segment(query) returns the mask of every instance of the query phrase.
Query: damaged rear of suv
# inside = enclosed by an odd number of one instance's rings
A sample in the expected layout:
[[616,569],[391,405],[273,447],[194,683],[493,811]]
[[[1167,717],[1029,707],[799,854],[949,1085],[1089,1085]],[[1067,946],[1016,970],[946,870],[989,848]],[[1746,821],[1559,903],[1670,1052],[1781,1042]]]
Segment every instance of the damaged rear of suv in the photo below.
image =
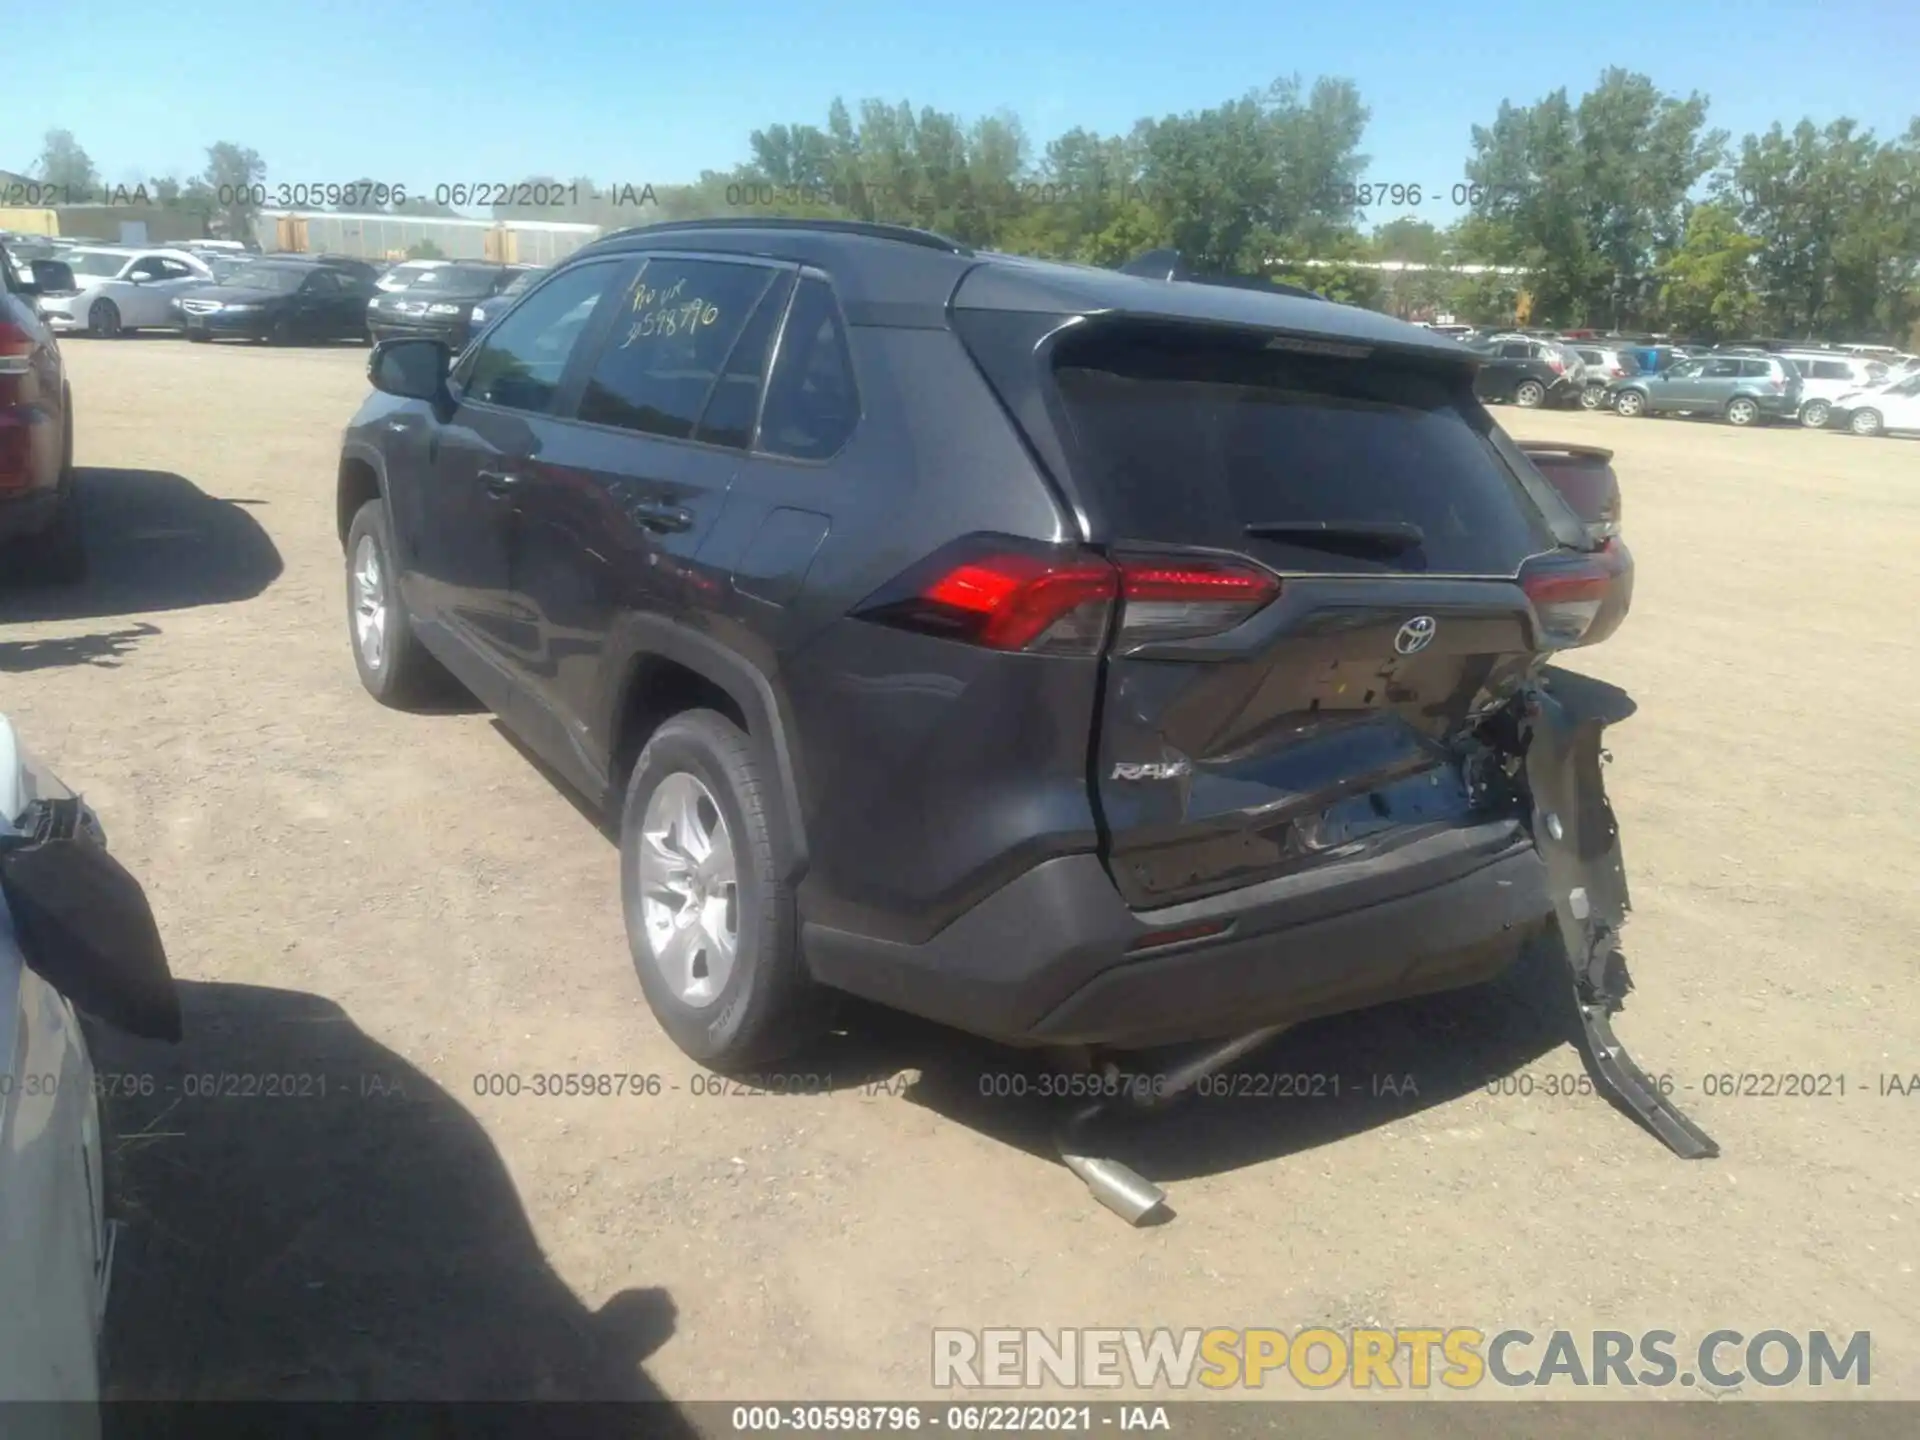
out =
[[[697,1061],[739,1070],[797,1051],[815,1035],[833,992],[849,992],[990,1038],[1097,1063],[1185,1044],[1201,1050],[1166,1073],[1185,1080],[1302,1020],[1491,979],[1556,923],[1566,940],[1583,1019],[1622,1094],[1637,1084],[1605,1025],[1627,984],[1615,945],[1627,895],[1599,773],[1601,730],[1625,700],[1601,685],[1558,692],[1544,681],[1550,656],[1604,639],[1623,621],[1632,580],[1612,501],[1584,521],[1473,396],[1473,353],[1419,328],[1320,298],[977,253],[931,234],[844,222],[673,223],[606,238],[555,268],[456,368],[389,383],[349,432],[348,453],[385,477],[372,493],[343,465],[340,515],[357,595],[375,558],[383,655],[411,658],[416,641],[472,687],[557,768],[620,813],[627,931],[639,980],[664,1029]],[[506,532],[509,605],[442,568],[384,574],[437,541],[414,521],[415,463],[383,437],[401,431],[494,448],[473,460],[518,521]],[[491,346],[549,356],[537,408],[481,393]],[[1643,1084],[1627,1100],[1679,1149],[1712,1147]],[[684,341],[656,311],[667,299],[702,322]],[[362,648],[362,677],[384,698],[393,680]]]

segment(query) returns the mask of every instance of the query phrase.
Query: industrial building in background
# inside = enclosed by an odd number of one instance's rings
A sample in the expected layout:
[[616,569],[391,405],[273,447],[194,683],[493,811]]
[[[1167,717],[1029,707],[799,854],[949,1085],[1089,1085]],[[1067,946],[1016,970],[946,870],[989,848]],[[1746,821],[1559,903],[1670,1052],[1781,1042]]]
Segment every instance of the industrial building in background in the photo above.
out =
[[377,261],[425,258],[492,261],[496,263],[550,265],[602,235],[602,227],[593,224],[526,220],[493,220],[288,210],[261,212],[254,225],[262,250],[280,253],[330,253]]

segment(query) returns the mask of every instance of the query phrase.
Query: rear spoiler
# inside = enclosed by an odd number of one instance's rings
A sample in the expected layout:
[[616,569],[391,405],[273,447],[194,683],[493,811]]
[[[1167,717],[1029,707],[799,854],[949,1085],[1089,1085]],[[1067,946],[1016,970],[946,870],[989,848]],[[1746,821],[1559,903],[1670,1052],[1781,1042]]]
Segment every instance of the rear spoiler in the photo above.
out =
[[1256,276],[1246,277],[1202,274],[1191,269],[1177,249],[1164,248],[1145,252],[1117,268],[1121,273],[1146,278],[1254,290],[1322,300],[1326,297],[1309,289]]

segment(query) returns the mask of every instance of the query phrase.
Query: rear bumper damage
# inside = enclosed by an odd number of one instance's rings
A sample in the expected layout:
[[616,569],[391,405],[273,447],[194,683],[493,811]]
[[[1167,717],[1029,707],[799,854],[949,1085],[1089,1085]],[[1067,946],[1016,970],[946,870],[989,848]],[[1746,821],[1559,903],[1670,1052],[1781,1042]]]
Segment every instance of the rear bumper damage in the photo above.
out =
[[[1557,670],[1550,680],[1528,688],[1480,729],[1484,775],[1491,784],[1505,777],[1518,792],[1538,859],[1545,871],[1554,920],[1564,947],[1582,1052],[1597,1089],[1638,1120],[1682,1159],[1712,1158],[1720,1154],[1717,1144],[1674,1106],[1620,1044],[1610,1024],[1632,987],[1619,941],[1630,904],[1618,829],[1602,780],[1603,730],[1634,712],[1632,699],[1610,684]],[[1058,1154],[1104,1204],[1136,1226],[1167,1218],[1166,1192],[1125,1165],[1092,1152],[1091,1127],[1113,1109],[1160,1109],[1290,1027],[1276,1024],[1190,1050],[1181,1057],[1145,1068],[1118,1055],[1083,1057],[1120,1084],[1121,1101],[1094,1104],[1077,1111],[1057,1135]]]

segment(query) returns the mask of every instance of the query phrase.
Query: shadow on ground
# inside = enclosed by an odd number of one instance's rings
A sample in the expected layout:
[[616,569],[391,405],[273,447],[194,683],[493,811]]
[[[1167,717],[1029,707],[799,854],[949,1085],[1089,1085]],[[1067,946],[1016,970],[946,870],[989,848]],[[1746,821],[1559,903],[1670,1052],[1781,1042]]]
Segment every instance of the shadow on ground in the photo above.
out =
[[[673,1333],[676,1309],[663,1289],[628,1290],[589,1312],[546,1263],[505,1168],[482,1128],[450,1094],[363,1033],[337,1005],[308,993],[233,984],[181,983],[186,1038],[177,1048],[103,1033],[93,1043],[108,1108],[112,1208],[129,1222],[117,1258],[106,1348],[107,1394],[114,1400],[662,1400],[640,1363]],[[677,1410],[651,1411],[657,1433],[680,1433]]]
[[[75,473],[88,555],[88,578],[77,585],[56,586],[27,581],[20,566],[0,564],[0,624],[123,616],[235,602],[255,597],[280,577],[284,565],[273,541],[250,510],[264,502],[209,496],[185,476],[162,471],[82,468]],[[57,643],[74,647],[70,663],[99,663],[96,655],[116,656],[153,629],[117,629]],[[36,664],[13,642],[0,645],[0,670],[35,668],[59,661],[42,658]]]

